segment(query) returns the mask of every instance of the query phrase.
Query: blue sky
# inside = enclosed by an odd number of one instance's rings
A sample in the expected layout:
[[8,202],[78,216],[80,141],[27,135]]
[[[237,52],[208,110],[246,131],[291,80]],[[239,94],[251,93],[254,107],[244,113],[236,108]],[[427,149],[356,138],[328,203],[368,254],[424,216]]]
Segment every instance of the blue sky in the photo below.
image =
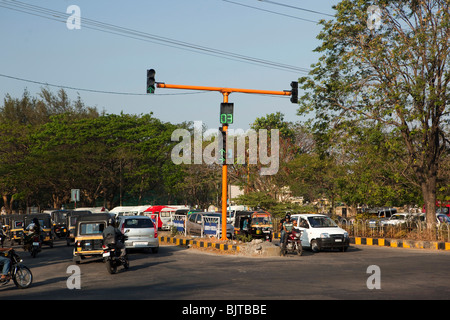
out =
[[[44,0],[40,1],[20,0],[19,5],[30,4],[64,13],[70,5],[77,5],[81,11],[81,30],[68,30],[64,19],[53,20],[41,12],[42,17],[1,7],[9,0],[0,0],[0,74],[46,83],[93,90],[141,94],[135,95],[96,93],[65,89],[73,101],[79,95],[86,105],[94,106],[109,113],[145,114],[153,112],[154,116],[166,122],[201,121],[211,128],[219,127],[219,106],[223,96],[217,92],[197,92],[158,88],[155,95],[145,95],[146,83],[146,70],[152,68],[156,70],[156,80],[170,84],[226,87],[282,91],[290,89],[290,82],[304,76],[304,72],[272,68],[243,61],[203,54],[196,50],[190,51],[184,46],[169,46],[124,36],[90,29],[85,18],[188,43],[307,69],[320,57],[312,51],[320,44],[316,37],[322,26],[296,18],[312,20],[332,19],[328,16],[286,7],[278,4],[288,5],[333,15],[332,5],[338,0],[279,0],[269,1],[247,0],[166,0],[162,1],[148,0],[123,1],[113,0]],[[303,120],[296,115],[296,105],[291,103],[288,97],[232,93],[228,99],[235,104],[233,128],[247,129],[256,118],[278,111],[284,114],[287,121]],[[25,88],[35,97],[43,85],[20,81],[0,76],[0,95],[2,99],[8,93],[14,97],[21,97]],[[261,10],[268,10],[297,18],[280,15]],[[59,88],[49,87],[55,93]],[[37,14],[36,10],[27,11]]]

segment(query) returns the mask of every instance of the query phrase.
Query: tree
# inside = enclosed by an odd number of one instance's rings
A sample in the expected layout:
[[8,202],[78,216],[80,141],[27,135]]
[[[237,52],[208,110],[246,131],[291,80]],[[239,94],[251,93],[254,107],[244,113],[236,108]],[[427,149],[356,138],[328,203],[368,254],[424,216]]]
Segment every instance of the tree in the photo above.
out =
[[426,0],[416,1],[396,0],[365,1],[357,0],[343,0],[335,7],[336,11],[335,20],[322,21],[324,28],[318,37],[323,43],[315,50],[323,54],[318,63],[314,65],[309,77],[300,78],[301,87],[306,91],[300,102],[299,114],[315,113],[314,125],[316,129],[332,128],[343,121],[351,119],[357,124],[374,123],[382,125],[385,130],[401,137],[408,165],[412,169],[421,189],[426,208],[428,227],[435,223],[436,188],[439,164],[448,142],[448,133],[443,129],[445,122],[449,120],[448,104],[449,100],[450,64],[448,59],[450,55],[450,22],[449,2],[445,0]]

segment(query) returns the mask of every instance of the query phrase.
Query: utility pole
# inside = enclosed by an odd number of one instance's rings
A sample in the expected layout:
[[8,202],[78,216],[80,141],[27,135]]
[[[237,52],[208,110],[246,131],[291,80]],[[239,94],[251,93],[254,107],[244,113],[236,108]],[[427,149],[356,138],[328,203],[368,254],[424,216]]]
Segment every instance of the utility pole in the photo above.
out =
[[220,162],[222,162],[222,233],[221,240],[227,240],[227,231],[226,227],[227,223],[227,166],[226,162],[227,154],[227,148],[226,143],[228,127],[229,124],[233,123],[233,111],[234,105],[229,103],[229,94],[236,92],[240,93],[261,94],[274,95],[291,96],[290,102],[294,103],[298,103],[298,82],[291,82],[291,90],[280,91],[262,90],[246,89],[220,87],[197,86],[185,85],[167,84],[155,81],[155,69],[147,70],[147,93],[154,93],[155,89],[154,85],[156,84],[157,88],[192,90],[205,91],[216,91],[222,93],[223,97],[223,102],[221,103],[220,122],[223,126],[218,129],[222,132],[223,146],[221,151],[220,149]]

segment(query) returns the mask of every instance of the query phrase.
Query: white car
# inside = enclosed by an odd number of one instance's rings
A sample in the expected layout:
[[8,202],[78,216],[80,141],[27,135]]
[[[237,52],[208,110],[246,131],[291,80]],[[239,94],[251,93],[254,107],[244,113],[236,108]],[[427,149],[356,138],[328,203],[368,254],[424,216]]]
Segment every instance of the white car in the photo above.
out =
[[297,220],[297,228],[302,231],[301,241],[303,248],[310,248],[312,251],[317,252],[323,249],[330,249],[337,248],[346,251],[349,246],[349,237],[347,232],[336,224],[332,219],[325,215],[317,214],[291,214],[291,220]]
[[126,234],[127,238],[125,245],[126,249],[151,249],[153,253],[157,253],[159,249],[159,242],[157,234],[157,229],[154,224],[150,217],[146,216],[120,216],[118,229],[119,228],[123,234]]
[[399,225],[403,223],[405,223],[411,220],[413,216],[411,214],[407,213],[398,213],[393,215],[387,220],[385,220],[381,221],[381,225]]

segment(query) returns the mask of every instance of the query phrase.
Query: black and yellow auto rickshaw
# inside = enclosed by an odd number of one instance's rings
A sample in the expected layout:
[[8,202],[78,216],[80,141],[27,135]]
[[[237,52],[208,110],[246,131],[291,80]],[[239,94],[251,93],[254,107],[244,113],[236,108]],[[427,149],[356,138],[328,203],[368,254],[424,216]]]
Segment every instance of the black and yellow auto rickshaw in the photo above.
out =
[[73,261],[78,264],[82,262],[103,259],[103,232],[109,224],[115,223],[114,216],[108,213],[84,215],[78,217],[76,222],[74,234],[75,238],[75,241],[73,253]]
[[264,239],[268,241],[272,241],[273,235],[273,227],[272,216],[269,212],[265,211],[256,211],[258,212],[253,212],[251,216],[250,231],[249,231],[252,238],[260,239]]
[[250,231],[250,227],[251,217],[253,211],[236,211],[235,213],[234,228],[235,236],[248,236]]
[[75,235],[75,230],[77,219],[82,216],[89,215],[93,214],[92,213],[91,211],[69,211],[66,216],[66,227],[67,225],[66,240],[67,246],[69,246],[74,243]]
[[51,219],[53,223],[53,231],[55,235],[59,238],[66,238],[67,234],[68,234],[67,219],[67,215],[68,215],[70,211],[64,210],[56,210],[51,212]]
[[24,233],[24,228],[26,227],[25,222],[25,218],[24,220],[25,215],[13,214],[11,214],[9,220],[9,225],[8,236],[11,242],[11,246],[15,243],[22,244],[23,237]]
[[29,224],[31,224],[33,219],[37,218],[42,229],[41,232],[41,237],[42,243],[47,245],[51,248],[53,248],[53,239],[52,224],[51,219],[49,214],[45,213],[38,213],[36,214],[28,214],[24,215],[25,221],[25,227],[26,229]]

